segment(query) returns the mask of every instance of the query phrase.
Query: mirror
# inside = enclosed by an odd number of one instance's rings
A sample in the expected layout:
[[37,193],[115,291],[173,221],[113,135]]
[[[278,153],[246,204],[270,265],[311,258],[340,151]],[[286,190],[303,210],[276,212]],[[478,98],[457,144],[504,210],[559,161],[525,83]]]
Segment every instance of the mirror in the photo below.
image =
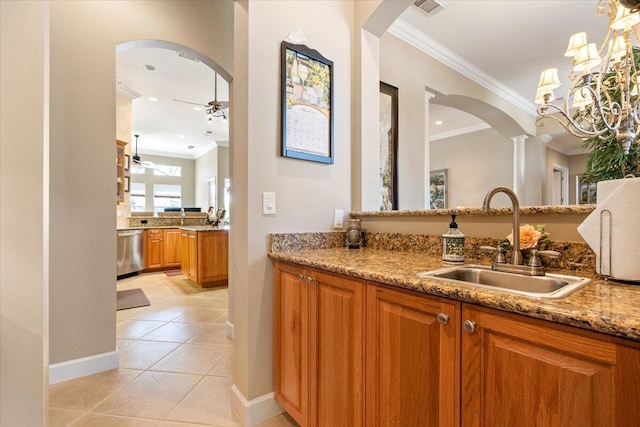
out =
[[[544,129],[545,135],[536,128],[532,102],[527,110],[447,66],[426,53],[419,35],[407,34],[405,26],[393,27],[380,37],[380,81],[397,87],[399,91],[398,194],[398,209],[403,210],[427,209],[435,207],[454,208],[459,206],[479,207],[487,191],[498,186],[514,187],[514,164],[520,159],[515,173],[525,170],[519,178],[521,206],[566,205],[579,203],[580,193],[576,191],[579,177],[585,171],[587,154],[581,152],[581,141],[552,126]],[[509,206],[508,199],[496,199],[496,206]],[[375,208],[363,201],[363,210],[380,210]],[[430,180],[431,172],[442,172],[435,181]]]

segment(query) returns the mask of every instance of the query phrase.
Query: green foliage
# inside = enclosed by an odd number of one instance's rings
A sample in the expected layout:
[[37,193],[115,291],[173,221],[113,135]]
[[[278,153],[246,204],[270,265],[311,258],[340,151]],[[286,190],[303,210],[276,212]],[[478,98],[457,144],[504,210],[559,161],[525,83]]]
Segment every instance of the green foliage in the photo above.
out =
[[[591,153],[588,158],[586,171],[583,177],[584,181],[593,183],[606,180],[619,179],[631,174],[635,176],[640,176],[640,138],[637,138],[631,146],[629,154],[625,154],[623,144],[618,141],[614,132],[609,132],[600,137],[594,137],[584,140],[583,147]],[[640,68],[640,48],[633,47],[635,67]],[[620,103],[620,93],[617,91],[612,94],[612,100]],[[607,75],[607,80],[612,78],[611,82],[615,82],[615,73],[611,70]]]

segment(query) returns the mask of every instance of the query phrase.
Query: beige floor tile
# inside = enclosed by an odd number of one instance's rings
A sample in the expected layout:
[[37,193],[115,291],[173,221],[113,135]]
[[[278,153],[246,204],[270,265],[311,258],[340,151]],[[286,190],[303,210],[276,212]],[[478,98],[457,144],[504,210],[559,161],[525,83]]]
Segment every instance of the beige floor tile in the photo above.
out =
[[196,335],[204,331],[206,325],[197,323],[170,322],[140,338],[142,340],[155,341],[176,342],[181,343],[185,342]]
[[64,409],[54,408],[47,408],[47,415],[46,413],[47,422],[46,427],[67,427],[74,421],[84,414],[84,412],[75,410]]
[[129,319],[117,324],[116,333],[116,337],[122,339],[137,339],[143,336],[165,324],[167,322],[138,320]]
[[119,350],[119,359],[121,368],[140,369],[146,369],[153,365],[172,351],[179,346],[179,343],[149,341],[136,341]]
[[[142,307],[138,307],[129,309],[121,310],[116,311],[116,319],[118,323],[120,323],[125,320],[131,319],[147,311],[152,307],[149,306]],[[124,290],[119,288],[118,288],[118,290]]]
[[200,424],[184,423],[180,422],[168,421],[161,421],[158,425],[157,427],[223,427],[218,425]]
[[88,413],[72,424],[70,427],[157,427],[159,420],[151,420],[139,418],[134,418]]
[[170,321],[184,314],[185,308],[181,307],[168,307],[160,306],[158,307],[152,307],[136,316],[135,315],[135,320],[165,321]]
[[117,390],[138,376],[142,371],[126,369],[116,369],[56,384],[49,387],[48,405],[52,408],[59,408],[86,411],[92,408]]
[[233,375],[232,366],[232,352],[228,352],[206,375],[221,376],[225,376],[230,377]]
[[183,344],[150,368],[148,370],[169,372],[188,373],[202,375],[207,374],[228,352],[227,348],[204,344]]
[[[226,310],[221,310],[201,308],[195,308],[178,317],[173,320],[175,322],[208,323],[223,323],[226,319]],[[225,320],[221,320],[224,316]]]
[[116,346],[118,350],[120,350],[132,343],[136,341],[135,340],[121,339],[116,339]]
[[165,418],[167,420],[216,425],[231,427],[240,426],[239,422],[232,413],[231,406],[231,388],[232,382],[230,378],[226,377],[220,377],[206,376],[184,398]]
[[255,426],[256,427],[300,427],[288,414],[285,413],[270,419],[266,421]]
[[212,344],[218,345],[222,345],[230,347],[233,342],[226,337],[225,332],[225,326],[220,324],[206,324],[202,331],[186,342],[189,343]]
[[175,406],[194,386],[200,380],[200,376],[195,375],[161,372],[148,372],[142,374],[119,390],[91,411],[97,413],[135,417],[161,419],[172,410]]

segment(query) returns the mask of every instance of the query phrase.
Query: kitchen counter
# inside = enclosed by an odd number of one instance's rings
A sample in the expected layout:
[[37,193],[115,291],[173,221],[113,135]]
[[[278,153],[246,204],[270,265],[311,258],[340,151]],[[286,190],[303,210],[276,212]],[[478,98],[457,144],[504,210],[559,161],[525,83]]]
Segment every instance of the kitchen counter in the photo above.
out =
[[294,263],[416,291],[479,305],[625,338],[640,342],[640,286],[622,284],[615,281],[604,281],[588,273],[557,270],[553,272],[590,277],[593,282],[564,298],[554,300],[533,298],[469,285],[459,284],[434,279],[418,278],[416,273],[445,267],[440,257],[423,253],[373,249],[346,249],[342,247],[306,249],[270,252],[269,256],[273,259]]
[[184,230],[191,231],[201,232],[202,231],[228,231],[230,227],[217,227],[206,225],[202,225],[204,226],[180,226],[179,228]]

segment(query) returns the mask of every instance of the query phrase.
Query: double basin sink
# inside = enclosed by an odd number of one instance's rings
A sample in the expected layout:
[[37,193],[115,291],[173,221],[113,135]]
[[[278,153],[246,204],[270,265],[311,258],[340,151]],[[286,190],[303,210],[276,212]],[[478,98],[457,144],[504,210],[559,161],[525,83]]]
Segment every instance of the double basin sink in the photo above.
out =
[[450,267],[424,272],[416,273],[419,278],[433,278],[468,285],[473,285],[483,288],[497,290],[505,292],[546,299],[555,299],[564,297],[591,282],[588,278],[549,273],[542,276],[530,276],[493,270],[488,266],[470,264]]

